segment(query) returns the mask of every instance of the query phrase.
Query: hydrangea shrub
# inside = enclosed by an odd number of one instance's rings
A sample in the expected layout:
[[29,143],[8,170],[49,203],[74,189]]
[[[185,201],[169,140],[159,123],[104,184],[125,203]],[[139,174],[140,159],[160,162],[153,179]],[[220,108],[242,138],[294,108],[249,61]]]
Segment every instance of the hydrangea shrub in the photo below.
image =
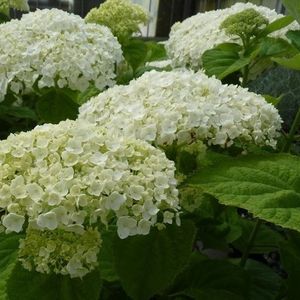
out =
[[[186,66],[196,70],[202,67],[202,62],[201,57],[205,51],[211,49],[219,44],[229,42],[239,42],[236,36],[229,36],[224,28],[220,28],[223,21],[230,16],[248,9],[253,9],[261,14],[266,20],[270,23],[284,16],[275,11],[263,6],[258,6],[249,2],[247,3],[238,3],[228,8],[201,13],[186,19],[180,23],[176,23],[172,26],[169,39],[166,43],[166,49],[169,57],[171,58],[173,66],[178,67],[184,67]],[[298,29],[299,25],[295,22],[288,26],[271,34],[274,37],[284,37],[286,32],[290,29]]]

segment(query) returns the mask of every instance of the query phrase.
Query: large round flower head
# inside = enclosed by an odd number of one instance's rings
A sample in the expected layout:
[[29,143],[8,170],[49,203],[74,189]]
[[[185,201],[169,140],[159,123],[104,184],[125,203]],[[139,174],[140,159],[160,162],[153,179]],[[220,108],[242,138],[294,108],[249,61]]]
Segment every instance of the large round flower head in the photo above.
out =
[[[218,44],[228,42],[239,42],[235,35],[227,35],[225,29],[220,27],[223,21],[230,16],[248,9],[254,9],[267,19],[270,23],[284,16],[276,13],[276,11],[263,6],[257,6],[251,3],[237,3],[229,8],[210,11],[204,13],[200,13],[185,20],[181,23],[176,23],[172,26],[169,39],[166,43],[166,48],[168,55],[172,60],[173,66],[178,67],[188,66],[196,70],[200,68],[202,64],[201,59],[202,55],[206,50],[211,49]],[[288,26],[271,34],[273,37],[284,37],[286,32],[290,29],[299,29],[299,25],[295,22]]]
[[37,127],[32,131],[10,136],[5,140],[0,142],[0,206],[6,213],[2,217],[2,224],[8,232],[12,231],[20,232],[26,223],[30,228],[41,230],[63,230],[81,233],[88,226],[101,222],[105,224],[115,219],[117,225],[120,238],[125,238],[130,235],[143,234],[148,234],[151,226],[170,222],[171,217],[165,218],[165,214],[176,218],[179,209],[176,185],[174,163],[166,158],[164,152],[151,146],[147,142],[124,138],[115,139],[112,132],[109,136],[103,133],[101,129],[80,121],[65,121],[55,125],[48,124]]
[[125,135],[148,141],[160,146],[169,145],[175,142],[179,144],[188,144],[195,140],[201,140],[210,144],[226,147],[232,145],[234,141],[238,140],[242,143],[254,143],[258,145],[270,145],[274,147],[276,143],[275,139],[281,126],[281,120],[277,110],[261,96],[250,92],[246,89],[233,85],[222,85],[221,81],[214,78],[209,78],[201,72],[196,73],[186,70],[178,70],[170,72],[162,72],[152,71],[131,82],[128,86],[115,86],[87,102],[80,109],[79,118],[103,127],[114,128],[114,132],[119,132],[120,136]]
[[115,76],[115,63],[121,61],[122,57],[121,46],[107,27],[95,24],[86,24],[84,20],[78,16],[56,9],[46,9],[23,15],[22,20],[13,20],[0,26],[0,37],[3,42],[0,49],[0,102],[9,89],[16,93],[27,93],[32,91],[36,83],[39,88],[50,87],[69,88],[73,90],[85,91],[91,82],[99,89],[113,85]]
[[122,40],[126,38],[139,31],[139,25],[147,23],[148,17],[147,12],[139,5],[131,3],[131,0],[107,0],[97,8],[93,8],[87,15],[84,19],[88,22],[101,24],[109,27],[115,36]]

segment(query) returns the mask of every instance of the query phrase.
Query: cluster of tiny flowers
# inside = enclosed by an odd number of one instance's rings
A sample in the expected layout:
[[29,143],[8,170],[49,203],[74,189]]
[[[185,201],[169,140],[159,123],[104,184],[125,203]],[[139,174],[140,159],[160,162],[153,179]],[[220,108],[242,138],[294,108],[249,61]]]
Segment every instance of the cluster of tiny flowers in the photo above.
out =
[[146,12],[140,5],[134,4],[129,0],[107,0],[97,8],[93,8],[87,15],[84,19],[88,22],[96,23],[104,25],[110,28],[114,35],[121,40],[130,36],[134,33],[139,32],[139,24],[144,24],[148,21],[148,16]]
[[[284,16],[276,13],[276,11],[263,6],[257,6],[251,3],[238,3],[229,8],[200,13],[185,20],[181,23],[176,23],[172,26],[169,39],[165,45],[168,55],[172,60],[173,66],[178,67],[186,66],[196,70],[200,68],[202,63],[201,58],[203,54],[206,50],[211,49],[218,44],[226,42],[240,42],[235,36],[228,36],[223,28],[222,30],[220,26],[225,19],[232,15],[240,12],[246,9],[254,9],[267,19],[270,23]],[[288,26],[271,34],[274,37],[284,37],[286,32],[291,29],[299,29],[299,25],[295,22]]]
[[51,273],[66,275],[70,275],[71,278],[78,277],[82,277],[97,267],[98,256],[101,245],[101,241],[100,234],[97,229],[89,228],[80,234],[69,231],[57,229],[52,231],[50,230],[37,230],[31,228],[27,230],[25,238],[20,241],[19,258],[24,268],[30,271],[34,269],[39,272],[48,274]]
[[68,88],[74,90],[85,91],[92,82],[100,90],[107,86],[113,85],[115,76],[115,64],[122,60],[122,52],[120,44],[107,27],[95,24],[86,24],[84,20],[78,16],[56,9],[45,9],[23,15],[22,20],[13,20],[4,24],[0,25],[0,39],[6,42],[1,44],[0,53],[0,101],[4,99],[8,89],[15,93],[30,93],[37,82],[39,88],[49,87]]
[[9,10],[10,8],[15,9],[22,11],[29,11],[29,7],[28,2],[27,0],[0,0],[0,12],[5,14],[8,15],[9,15]]
[[178,193],[174,176],[175,170],[174,162],[167,159],[164,152],[155,148],[146,142],[123,138],[114,138],[112,132],[109,136],[102,133],[101,129],[81,121],[65,121],[56,125],[48,124],[37,127],[32,131],[10,136],[5,140],[0,142],[0,207],[7,213],[1,217],[1,221],[7,232],[21,232],[25,224],[29,224],[30,228],[41,230],[52,230],[61,229],[78,233],[82,232],[88,225],[100,222],[107,225],[114,217],[117,222],[117,228],[120,238],[125,238],[131,235],[145,235],[149,233],[151,226],[161,226],[165,223],[170,223],[178,217]]
[[128,86],[116,86],[93,98],[80,108],[79,118],[91,123],[95,123],[102,127],[110,128],[122,135],[130,136],[147,141],[160,146],[169,145],[174,143],[181,144],[188,144],[198,139],[207,143],[224,147],[230,147],[236,139],[243,144],[254,143],[258,145],[268,145],[275,147],[279,129],[281,128],[281,120],[277,110],[261,96],[250,92],[246,89],[233,85],[222,85],[221,81],[214,78],[209,78],[201,72],[196,72],[185,70],[178,70],[169,72],[162,72],[152,71],[131,82]]

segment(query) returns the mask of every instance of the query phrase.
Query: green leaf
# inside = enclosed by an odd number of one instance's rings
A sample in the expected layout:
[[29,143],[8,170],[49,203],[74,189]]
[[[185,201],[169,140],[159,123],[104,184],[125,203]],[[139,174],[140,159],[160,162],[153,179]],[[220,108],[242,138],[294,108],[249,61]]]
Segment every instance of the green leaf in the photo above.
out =
[[11,116],[12,117],[28,119],[35,120],[37,119],[37,117],[34,111],[31,109],[27,107],[19,106],[12,106],[0,105],[0,116],[3,115]]
[[6,290],[7,282],[17,261],[17,256],[19,245],[19,240],[21,236],[16,234],[9,234],[1,233],[0,236],[0,292],[0,299],[3,300],[8,300]]
[[167,56],[165,48],[163,44],[159,44],[155,42],[151,41],[147,41],[149,42],[145,42],[145,43],[147,47],[147,54],[146,61],[149,62],[153,61],[162,60],[167,58]]
[[294,50],[291,46],[286,40],[278,38],[265,37],[265,38],[261,40],[259,47],[259,53],[261,57],[274,56],[281,55]]
[[80,105],[84,104],[86,102],[92,98],[102,92],[93,85],[90,85],[88,89],[83,92],[79,93],[76,98],[76,103],[78,103]]
[[266,27],[260,35],[265,36],[271,33],[281,29],[287,26],[293,22],[294,20],[294,18],[290,16],[284,16],[272,22],[266,26]]
[[269,103],[275,106],[276,107],[282,99],[283,97],[283,95],[281,95],[278,97],[274,97],[270,95],[262,95],[268,103]]
[[42,122],[53,123],[58,123],[63,120],[70,119],[76,119],[78,114],[78,109],[79,105],[74,102],[66,93],[58,90],[51,90],[46,94],[40,97],[39,101],[36,103],[36,107],[37,113],[42,121]]
[[296,20],[300,23],[300,10],[299,1],[297,0],[282,0],[282,1],[284,5],[288,11],[289,14]]
[[[279,241],[280,243],[284,239],[282,235],[278,232],[272,229],[268,226],[264,224],[261,224],[260,228],[255,238],[253,245],[250,250],[250,253],[257,254],[263,254],[278,250]],[[242,230],[242,235],[237,240],[232,243],[234,247],[241,252],[245,252],[247,244],[252,231],[255,224],[253,221],[246,219],[240,217],[237,222],[241,226]]]
[[285,67],[288,68],[295,70],[300,70],[300,53],[290,58],[272,58],[272,60],[280,65]]
[[131,66],[134,72],[139,66],[143,65],[146,59],[148,50],[147,45],[142,40],[138,39],[131,39],[122,47],[123,53],[123,54],[126,60]]
[[277,98],[282,98],[280,102],[276,106],[280,114],[284,121],[284,126],[287,131],[289,126],[290,127],[292,123],[300,105],[300,72],[279,67],[269,69],[255,79],[254,81],[250,82],[248,86],[249,90],[258,94],[267,94]]
[[282,282],[281,277],[277,274],[269,267],[259,262],[252,260],[248,260],[245,267],[246,272],[249,277],[248,283],[250,288],[249,289],[249,300],[272,300],[276,299],[276,298],[279,293]]
[[132,299],[137,300],[149,299],[152,296],[158,293],[171,284],[176,276],[184,267],[188,260],[191,253],[195,235],[195,228],[192,222],[183,222],[181,226],[171,225],[167,226],[166,229],[159,231],[155,228],[151,230],[150,234],[146,236],[135,236],[122,240],[118,238],[115,239],[114,251],[115,257],[116,269],[121,281],[122,285],[126,292]]
[[280,253],[281,261],[285,270],[288,274],[287,283],[288,290],[287,300],[293,300],[298,299],[299,295],[299,289],[300,267],[300,234],[293,232],[289,232],[288,240],[280,243]]
[[222,79],[231,74],[242,69],[244,67],[250,63],[251,59],[250,57],[241,58],[238,51],[241,51],[241,46],[237,44],[233,43],[225,43],[219,45],[212,49],[208,50],[203,53],[202,58],[203,67],[207,75],[211,76],[215,75],[217,78]]
[[298,50],[300,50],[300,30],[291,30],[289,31],[288,31],[286,35],[287,37]]
[[233,300],[233,299],[246,300],[274,300],[279,292],[282,281],[280,277],[270,268],[256,261],[248,260],[245,269],[226,260],[211,260],[199,253],[194,253],[188,266],[177,278],[173,286],[173,294],[181,295],[185,295],[193,299]]
[[284,154],[270,154],[268,155],[253,155],[237,157],[225,160],[216,166],[204,168],[197,174],[190,179],[190,183],[198,185],[207,193],[218,199],[221,204],[243,208],[247,210],[254,215],[254,216],[283,227],[300,231],[300,157]]
[[88,274],[81,279],[71,279],[67,276],[57,275],[54,274],[48,275],[43,274],[32,271],[30,272],[26,270],[19,264],[17,264],[12,273],[7,285],[8,299],[11,300],[85,300],[98,300],[101,289],[101,280],[98,270]]
[[248,279],[245,270],[227,261],[221,260],[212,260],[199,253],[194,253],[191,258],[188,266],[177,278],[173,286],[174,288],[173,293],[187,295],[193,299],[210,299],[210,295],[217,300],[229,299],[229,295],[234,297],[232,299],[242,300],[247,299],[248,287],[247,281]]
[[102,245],[100,253],[99,262],[99,268],[101,276],[102,279],[111,282],[117,281],[119,278],[116,272],[114,261],[113,248],[113,242],[116,235],[116,229],[111,227],[108,231],[103,231],[101,235],[102,241]]

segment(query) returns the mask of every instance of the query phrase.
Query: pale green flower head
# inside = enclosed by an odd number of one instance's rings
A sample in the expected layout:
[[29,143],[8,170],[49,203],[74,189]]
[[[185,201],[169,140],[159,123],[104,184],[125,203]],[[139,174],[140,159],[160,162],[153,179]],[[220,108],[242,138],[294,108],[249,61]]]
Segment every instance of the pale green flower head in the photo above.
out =
[[236,35],[242,38],[255,36],[269,23],[268,19],[259,12],[252,8],[249,8],[228,17],[221,23],[220,28],[225,30],[226,34],[231,35]]
[[9,9],[11,8],[16,9],[22,11],[29,11],[29,7],[28,2],[27,0],[0,0],[0,13],[5,13],[3,14],[9,15]]
[[39,272],[48,274],[53,273],[65,275],[70,275],[71,278],[78,277],[82,277],[93,270],[98,264],[98,260],[97,258],[100,250],[101,240],[100,234],[97,229],[88,228],[87,230],[79,233],[57,229],[53,231],[49,230],[38,230],[30,228],[27,231],[25,238],[20,241],[19,258],[24,268],[30,271],[35,270]]
[[129,37],[134,33],[139,32],[139,24],[144,24],[148,21],[148,17],[147,13],[140,5],[134,4],[129,0],[107,0],[105,3],[101,4],[99,8],[94,8],[86,15],[85,19],[87,22],[100,24],[109,27],[114,35],[120,40],[123,40]]

